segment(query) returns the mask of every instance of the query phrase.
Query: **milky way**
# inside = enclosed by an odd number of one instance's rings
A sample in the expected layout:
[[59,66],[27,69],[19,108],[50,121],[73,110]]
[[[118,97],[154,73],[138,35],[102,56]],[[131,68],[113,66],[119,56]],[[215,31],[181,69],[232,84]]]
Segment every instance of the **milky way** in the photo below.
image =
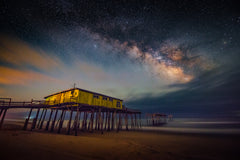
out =
[[[17,2],[3,0],[0,5],[1,24],[0,31],[0,96],[7,96],[23,100],[34,98],[39,99],[51,93],[72,87],[73,83],[77,83],[77,87],[96,91],[124,99],[127,105],[149,112],[158,111],[185,113],[213,114],[217,108],[220,113],[226,113],[226,108],[229,108],[228,114],[236,116],[239,112],[238,90],[240,85],[238,84],[239,74],[239,55],[240,15],[234,3],[226,2],[191,1],[173,2],[145,2],[103,1],[99,2],[66,0],[57,0],[29,2]],[[25,94],[20,93],[24,90]]]

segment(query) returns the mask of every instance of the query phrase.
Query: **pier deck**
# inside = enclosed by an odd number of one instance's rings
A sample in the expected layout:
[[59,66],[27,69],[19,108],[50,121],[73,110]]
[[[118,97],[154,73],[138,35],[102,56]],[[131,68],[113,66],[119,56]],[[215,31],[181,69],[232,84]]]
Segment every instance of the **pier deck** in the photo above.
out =
[[[131,109],[124,107],[121,109],[111,108],[100,106],[96,106],[83,104],[74,102],[63,103],[52,105],[48,104],[52,104],[43,100],[33,100],[26,102],[18,102],[14,101],[10,98],[0,98],[0,129],[2,128],[6,114],[9,109],[30,109],[29,113],[25,121],[23,128],[25,130],[46,129],[44,130],[48,131],[60,133],[63,127],[63,122],[68,119],[68,124],[66,129],[68,134],[71,134],[74,130],[74,134],[77,135],[79,130],[87,131],[92,132],[95,130],[103,131],[110,131],[114,130],[118,131],[123,129],[123,124],[125,125],[125,129],[128,130],[142,127],[141,126],[141,111]],[[31,119],[30,118],[34,109],[36,112],[35,117],[33,118],[31,123],[29,123]],[[127,126],[130,120],[130,127]],[[29,129],[29,124],[31,126]],[[68,116],[65,115],[68,114]]]

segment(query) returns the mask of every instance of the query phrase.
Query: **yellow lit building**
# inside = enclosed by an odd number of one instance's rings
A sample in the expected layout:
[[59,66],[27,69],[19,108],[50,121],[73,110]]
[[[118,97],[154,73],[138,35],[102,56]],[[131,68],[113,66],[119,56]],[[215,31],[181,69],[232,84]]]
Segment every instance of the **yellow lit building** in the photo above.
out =
[[82,89],[78,88],[73,88],[66,90],[44,97],[46,99],[46,103],[50,105],[54,105],[63,103],[74,102],[86,105],[93,106],[99,106],[111,108],[122,109],[122,104],[123,100],[105,95],[98,93]]

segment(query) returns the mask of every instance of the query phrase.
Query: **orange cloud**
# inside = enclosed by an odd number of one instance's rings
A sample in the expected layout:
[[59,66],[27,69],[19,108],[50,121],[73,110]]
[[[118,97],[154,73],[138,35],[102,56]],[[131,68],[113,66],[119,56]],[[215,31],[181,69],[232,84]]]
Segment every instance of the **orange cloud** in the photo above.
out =
[[14,39],[7,36],[0,35],[0,61],[6,62],[12,65],[23,67],[31,66],[41,70],[47,71],[53,69],[55,69],[62,65],[62,62],[58,58],[45,53],[42,51],[32,47],[26,43],[17,39]]
[[30,83],[39,82],[55,82],[59,81],[55,79],[33,71],[27,71],[29,70],[23,71],[19,71],[21,70],[14,69],[7,67],[0,66],[0,84],[7,85],[29,85]]
[[4,91],[1,87],[0,89],[0,94],[3,94],[4,92]]

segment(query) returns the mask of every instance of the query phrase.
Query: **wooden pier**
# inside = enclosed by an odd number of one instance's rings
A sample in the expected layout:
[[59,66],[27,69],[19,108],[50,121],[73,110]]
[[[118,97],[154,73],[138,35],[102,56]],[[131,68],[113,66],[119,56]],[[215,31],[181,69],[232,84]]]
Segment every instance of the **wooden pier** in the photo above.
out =
[[[8,110],[11,109],[16,109],[20,108],[29,109],[29,112],[25,121],[23,128],[23,130],[43,130],[51,132],[62,133],[64,129],[66,134],[73,134],[77,136],[79,131],[90,132],[99,131],[102,133],[105,131],[119,131],[124,129],[127,130],[131,130],[136,129],[141,127],[141,112],[137,110],[130,109],[123,106],[122,109],[111,108],[107,107],[99,106],[88,105],[74,102],[70,102],[52,105],[53,103],[49,101],[40,100],[32,100],[28,102],[15,102],[10,98],[0,98],[0,130],[3,126],[4,120]],[[36,112],[35,117],[31,120],[31,116],[34,111]],[[65,128],[63,124],[67,119],[67,124]]]
[[150,114],[148,113],[146,114],[147,126],[159,126],[167,123],[168,117],[168,115],[160,113],[156,113]]

